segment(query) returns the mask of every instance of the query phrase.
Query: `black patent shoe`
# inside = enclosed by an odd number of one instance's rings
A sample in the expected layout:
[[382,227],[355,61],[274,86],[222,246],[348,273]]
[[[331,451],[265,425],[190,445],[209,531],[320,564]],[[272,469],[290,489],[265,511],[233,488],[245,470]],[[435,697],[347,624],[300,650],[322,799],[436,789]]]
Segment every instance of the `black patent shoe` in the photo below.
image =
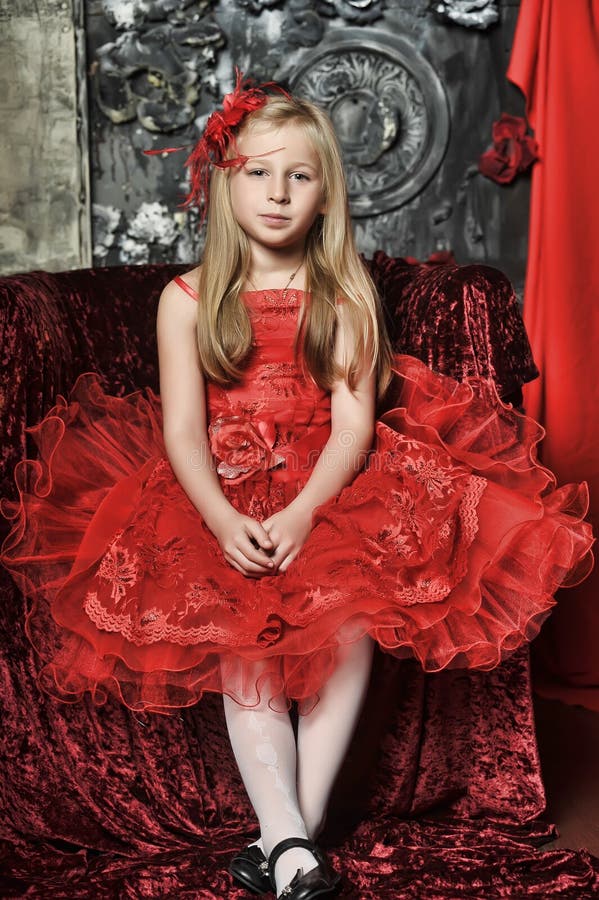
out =
[[278,859],[286,850],[296,847],[302,847],[308,849],[314,856],[319,864],[304,875],[299,868],[291,881],[278,896],[278,900],[306,900],[334,893],[340,880],[340,875],[332,870],[322,851],[312,841],[298,837],[285,839],[277,844],[271,851],[268,861],[268,870],[273,891],[276,893],[275,872],[275,866]]
[[251,845],[239,852],[231,861],[229,867],[230,874],[241,884],[249,890],[258,894],[265,894],[270,892],[271,884],[268,872],[268,863],[261,849],[256,845]]

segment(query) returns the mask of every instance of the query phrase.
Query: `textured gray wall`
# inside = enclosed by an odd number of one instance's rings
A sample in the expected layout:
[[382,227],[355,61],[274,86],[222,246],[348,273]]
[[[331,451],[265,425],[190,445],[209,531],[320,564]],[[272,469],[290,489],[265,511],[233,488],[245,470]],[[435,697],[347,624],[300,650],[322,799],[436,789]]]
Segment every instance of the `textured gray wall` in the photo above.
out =
[[524,278],[529,177],[503,188],[476,174],[476,159],[490,145],[491,125],[503,110],[522,113],[522,99],[505,79],[519,2],[399,0],[290,0],[225,0],[199,5],[193,2],[97,0],[88,4],[88,58],[95,73],[91,109],[95,255],[96,261],[195,260],[202,249],[196,221],[177,209],[185,190],[184,152],[164,157],[144,157],[143,148],[192,144],[208,113],[232,85],[233,64],[260,80],[287,78],[293,87],[328,106],[343,137],[359,245],[369,255],[378,247],[392,254],[424,257],[439,249],[453,249],[459,262],[486,260],[505,269],[519,287]]
[[[284,79],[295,89],[328,107],[342,140],[359,246],[369,256],[378,247],[392,254],[426,258],[433,250],[453,250],[459,262],[485,261],[503,268],[521,291],[525,271],[529,177],[503,188],[477,174],[477,159],[490,143],[492,122],[504,111],[522,115],[522,97],[504,80],[520,3],[514,0],[168,0],[80,0],[85,3],[85,49],[79,55],[80,71],[85,61],[89,99],[89,160],[91,177],[93,258],[95,264],[155,261],[196,262],[203,244],[196,215],[178,208],[186,192],[185,151],[167,156],[144,156],[143,149],[194,144],[208,114],[232,86],[234,64],[259,80]],[[39,102],[48,96],[48,78],[71,116],[71,139],[62,143],[73,173],[80,172],[73,123],[73,91],[55,87],[67,65],[52,54],[39,77]],[[55,227],[17,191],[10,210],[22,231],[35,230],[39,245],[54,236]],[[38,29],[47,45],[56,46],[58,30],[78,13],[69,3],[44,1]],[[49,268],[65,268],[85,261],[59,249],[48,261]],[[77,206],[74,184],[56,193],[72,209]],[[12,148],[25,144],[25,127],[10,128]],[[33,144],[37,153],[46,137],[33,128]],[[39,264],[26,247],[19,260],[31,260],[26,269]],[[17,247],[3,254],[8,265]]]
[[3,125],[0,134],[0,272],[26,271],[36,268],[52,270],[66,269],[89,265],[91,261],[88,168],[86,113],[85,76],[80,64],[84,54],[77,49],[83,47],[82,8],[77,0],[0,0],[1,51],[0,56],[0,115]]

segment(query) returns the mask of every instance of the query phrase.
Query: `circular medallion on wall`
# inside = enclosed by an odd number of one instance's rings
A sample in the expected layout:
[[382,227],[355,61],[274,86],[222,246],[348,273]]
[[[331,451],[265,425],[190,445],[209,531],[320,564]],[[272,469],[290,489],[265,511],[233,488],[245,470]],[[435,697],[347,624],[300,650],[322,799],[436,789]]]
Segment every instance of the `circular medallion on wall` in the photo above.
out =
[[308,98],[327,110],[332,119],[342,147],[353,217],[372,216],[401,206],[421,191],[441,164],[448,141],[450,121],[447,98],[438,74],[430,63],[404,39],[382,31],[351,28],[332,30],[324,41],[301,57],[299,64],[283,74],[294,93]]

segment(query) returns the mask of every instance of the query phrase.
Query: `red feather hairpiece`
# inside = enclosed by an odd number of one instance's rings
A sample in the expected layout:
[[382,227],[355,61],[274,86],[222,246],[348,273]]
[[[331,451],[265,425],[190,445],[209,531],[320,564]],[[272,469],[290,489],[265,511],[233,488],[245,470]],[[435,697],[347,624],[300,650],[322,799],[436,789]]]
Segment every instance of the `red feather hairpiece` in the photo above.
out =
[[[245,165],[250,157],[238,154],[235,139],[236,131],[248,114],[264,106],[269,96],[265,89],[277,90],[287,98],[291,97],[278,83],[272,82],[255,85],[251,78],[245,78],[236,66],[236,85],[232,92],[224,96],[222,109],[217,109],[209,116],[203,134],[194,147],[185,164],[190,169],[190,190],[182,206],[187,207],[193,204],[202,209],[202,223],[205,218],[208,203],[210,172],[212,166],[226,168]],[[171,147],[143,151],[147,155],[155,155],[174,152],[186,148],[182,147]],[[231,146],[236,154],[233,158],[226,158],[226,154]],[[276,149],[268,152],[274,153]]]

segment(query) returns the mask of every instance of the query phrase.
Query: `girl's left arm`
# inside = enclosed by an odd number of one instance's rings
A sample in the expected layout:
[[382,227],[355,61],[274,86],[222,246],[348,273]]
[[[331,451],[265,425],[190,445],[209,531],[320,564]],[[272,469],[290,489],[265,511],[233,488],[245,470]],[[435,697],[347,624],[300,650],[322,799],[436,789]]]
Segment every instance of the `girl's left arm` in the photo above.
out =
[[[375,407],[376,379],[375,372],[369,374],[366,362],[352,393],[342,377],[337,380],[331,392],[331,434],[321,453],[307,482],[299,493],[285,509],[262,522],[277,548],[273,559],[279,571],[284,571],[299,551],[311,531],[313,510],[335,496],[352,481],[363,467],[372,445],[375,428]],[[341,312],[335,347],[335,359],[343,366],[346,353],[353,346],[349,338],[348,327]]]

